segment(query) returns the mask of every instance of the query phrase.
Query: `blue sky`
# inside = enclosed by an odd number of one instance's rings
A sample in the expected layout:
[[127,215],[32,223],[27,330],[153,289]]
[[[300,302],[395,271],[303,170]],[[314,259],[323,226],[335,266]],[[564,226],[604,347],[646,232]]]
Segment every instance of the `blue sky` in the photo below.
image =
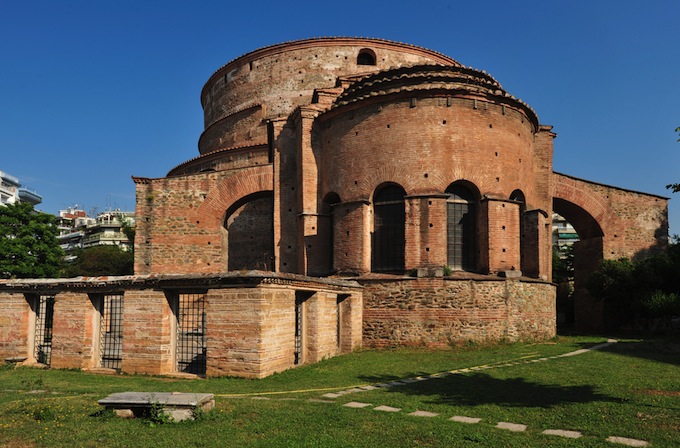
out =
[[[4,2],[0,9],[0,167],[43,196],[41,210],[52,213],[76,204],[87,210],[109,208],[134,209],[134,185],[130,176],[162,177],[174,166],[198,155],[197,144],[202,128],[200,89],[214,71],[232,59],[260,47],[291,40],[320,36],[367,36],[405,42],[433,49],[493,75],[509,92],[534,107],[542,123],[552,125],[558,136],[555,141],[554,170],[605,184],[672,197],[665,184],[680,181],[680,143],[674,129],[680,125],[680,3],[674,0],[618,1],[408,1],[372,2],[348,0],[341,2],[301,1],[291,2],[171,1],[41,1]],[[680,193],[670,204],[671,234],[680,234]]]

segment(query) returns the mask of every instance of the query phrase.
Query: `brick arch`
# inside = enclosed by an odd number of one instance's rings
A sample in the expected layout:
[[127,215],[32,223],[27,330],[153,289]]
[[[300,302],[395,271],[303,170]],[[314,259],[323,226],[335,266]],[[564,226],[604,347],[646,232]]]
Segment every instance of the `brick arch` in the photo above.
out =
[[272,170],[270,166],[259,166],[244,170],[237,174],[223,179],[213,188],[208,193],[204,202],[197,210],[195,214],[196,220],[200,222],[199,226],[210,228],[220,227],[223,225],[226,213],[234,204],[242,198],[252,194],[274,190],[274,178]]
[[585,181],[554,173],[553,210],[567,219],[574,227],[582,238],[598,237],[605,236],[609,230],[617,225],[616,215],[608,203],[606,195],[599,194],[595,188]]

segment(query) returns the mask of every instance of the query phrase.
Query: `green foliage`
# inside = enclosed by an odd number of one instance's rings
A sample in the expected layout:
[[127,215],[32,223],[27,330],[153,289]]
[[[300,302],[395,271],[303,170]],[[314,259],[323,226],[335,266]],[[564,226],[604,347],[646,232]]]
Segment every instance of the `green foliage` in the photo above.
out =
[[574,259],[573,246],[571,245],[560,246],[554,245],[552,253],[552,274],[553,282],[559,284],[568,281],[573,280],[574,274]]
[[452,268],[447,265],[443,265],[442,267],[442,271],[444,276],[450,276],[452,273]]
[[594,296],[604,301],[607,315],[615,317],[620,321],[624,321],[636,316],[645,317],[658,317],[676,314],[680,314],[680,274],[680,245],[676,241],[663,253],[635,262],[628,259],[610,260],[604,260],[597,271],[593,273],[587,282],[588,289]]
[[[680,192],[680,183],[675,183],[666,185],[667,190],[668,189],[671,189],[673,193],[675,193]],[[680,127],[677,127],[675,130],[676,133],[680,133]],[[678,140],[680,143],[680,138]]]
[[55,223],[56,219],[53,215],[35,211],[32,205],[27,203],[16,203],[0,207],[0,278],[54,278],[59,276],[63,257],[63,252],[59,245],[57,238],[58,231]]
[[172,422],[172,420],[165,410],[162,404],[156,401],[151,404],[149,409],[149,413],[148,417],[149,423],[151,427],[158,425],[166,424]]
[[105,276],[128,275],[133,274],[134,258],[132,251],[126,251],[117,246],[111,245],[101,245],[92,247],[77,251],[75,260],[65,268],[65,277],[92,276]]

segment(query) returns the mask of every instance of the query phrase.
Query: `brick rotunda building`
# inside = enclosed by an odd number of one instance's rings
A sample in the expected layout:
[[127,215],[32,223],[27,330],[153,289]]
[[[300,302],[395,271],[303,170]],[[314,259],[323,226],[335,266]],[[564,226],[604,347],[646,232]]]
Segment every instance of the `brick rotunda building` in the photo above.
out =
[[555,288],[551,281],[551,226],[553,210],[566,218],[577,229],[577,320],[581,325],[597,327],[602,317],[578,282],[604,258],[636,257],[665,246],[667,237],[667,199],[591,182],[552,171],[553,127],[541,124],[534,109],[504,90],[490,74],[466,66],[443,54],[412,45],[369,38],[318,38],[269,46],[238,57],[213,73],[200,93],[206,126],[198,142],[199,154],[158,179],[137,177],[135,274],[202,274],[256,270],[321,277],[349,276],[363,285],[363,340],[366,345],[419,344],[447,344],[455,341],[544,338],[555,335]]

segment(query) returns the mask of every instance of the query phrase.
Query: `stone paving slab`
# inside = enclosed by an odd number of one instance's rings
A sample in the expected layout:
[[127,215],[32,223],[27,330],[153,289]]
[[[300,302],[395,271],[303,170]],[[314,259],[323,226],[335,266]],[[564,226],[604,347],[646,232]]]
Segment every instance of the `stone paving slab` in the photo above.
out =
[[542,434],[559,436],[569,438],[574,438],[574,439],[582,437],[582,433],[581,433],[577,431],[561,430],[548,429],[541,432],[544,433]]
[[376,407],[372,410],[387,412],[400,412],[401,410],[400,408],[396,408],[384,405],[382,405],[377,407]]
[[342,390],[343,394],[356,393],[365,391],[364,389],[360,388],[352,388],[344,391],[343,392]]
[[366,385],[368,386],[362,386],[358,388],[364,391],[369,391],[378,389],[378,387],[376,386],[370,385]]
[[414,412],[413,412],[407,415],[418,417],[436,417],[440,414],[431,412],[418,410]]
[[255,396],[250,398],[253,400],[271,400],[271,398],[269,397],[259,396]]
[[327,394],[323,394],[322,397],[329,398],[337,398],[341,396],[341,394],[335,393],[325,393]]
[[498,422],[498,423],[495,428],[510,430],[508,431],[517,432],[521,432],[525,431],[527,427],[526,425],[508,422]]
[[351,408],[364,408],[372,405],[370,403],[354,402],[347,402],[349,403],[345,403],[343,406]]
[[611,436],[606,439],[606,441],[613,443],[621,444],[629,446],[638,447],[642,447],[649,446],[649,442],[643,440],[639,440],[630,438]]
[[481,420],[481,418],[477,418],[462,416],[453,416],[448,420],[462,423],[473,424],[479,423]]

